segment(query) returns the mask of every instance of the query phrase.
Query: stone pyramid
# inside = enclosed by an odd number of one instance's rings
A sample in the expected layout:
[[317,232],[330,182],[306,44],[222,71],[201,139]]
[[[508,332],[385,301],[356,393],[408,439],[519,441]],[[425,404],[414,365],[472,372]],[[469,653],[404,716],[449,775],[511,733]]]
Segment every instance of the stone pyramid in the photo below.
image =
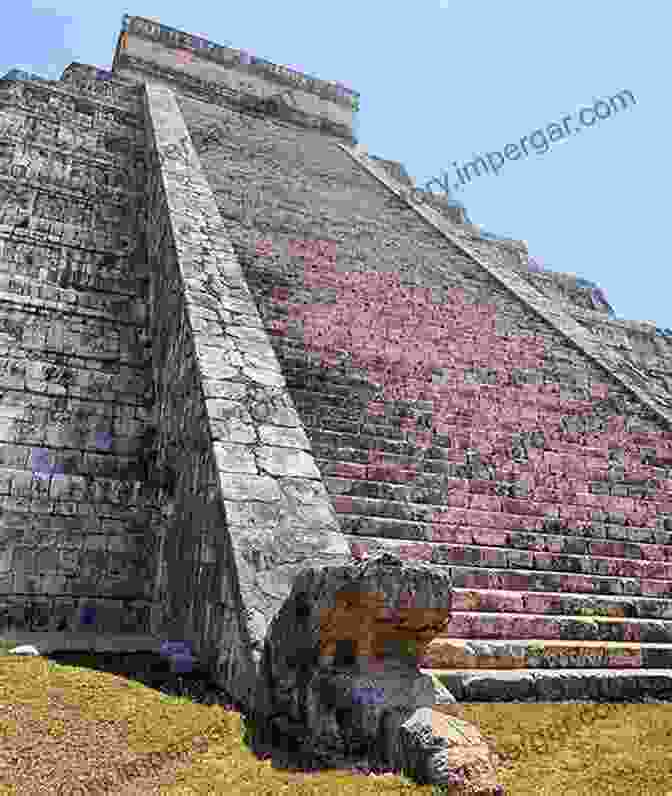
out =
[[354,134],[359,95],[346,88],[135,16],[122,24],[110,73],[73,62],[58,80],[0,80],[0,339],[2,345],[0,455],[0,618],[3,634],[124,637],[126,646],[177,636],[188,639],[222,682],[247,699],[269,625],[306,563],[336,563],[385,551],[448,568],[453,584],[453,618],[421,663],[428,670],[449,672],[452,691],[460,698],[562,698],[611,688],[665,690],[672,651],[672,334],[649,323],[618,320],[585,280],[532,267],[525,243],[483,235],[459,208],[432,194],[408,199],[410,180],[401,164],[369,156]]

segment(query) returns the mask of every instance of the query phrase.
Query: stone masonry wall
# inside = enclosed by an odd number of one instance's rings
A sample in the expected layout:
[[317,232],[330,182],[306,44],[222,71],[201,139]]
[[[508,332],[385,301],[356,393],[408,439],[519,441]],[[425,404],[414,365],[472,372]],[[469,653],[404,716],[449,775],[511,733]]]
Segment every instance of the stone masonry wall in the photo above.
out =
[[350,557],[283,378],[172,92],[164,87],[148,83],[144,100],[150,170],[147,225],[149,261],[152,272],[151,308],[159,434],[157,452],[160,469],[173,468],[172,513],[161,555],[161,616],[157,628],[175,627],[216,670],[220,681],[236,699],[249,703],[268,625],[289,594],[294,578],[305,563],[340,563]]
[[149,624],[158,515],[144,460],[145,433],[150,425],[146,322],[146,284],[132,262],[139,231],[135,226],[142,203],[143,170],[135,155],[143,150],[143,132],[138,120],[138,90],[133,86],[95,81],[86,69],[70,83],[13,81],[0,83],[0,625],[2,631],[89,629],[98,632],[146,632]]
[[[666,424],[604,370],[409,208],[405,209],[328,136],[182,99],[181,105],[230,236],[274,346],[348,540],[359,554],[385,549],[451,566],[454,584],[561,591],[626,588],[637,594],[672,594],[668,546],[672,541],[672,439]],[[478,249],[503,266],[515,253],[493,241],[480,241]],[[626,524],[637,531],[636,560],[608,560],[621,554]],[[600,584],[599,573],[623,576]],[[498,570],[496,574],[470,570],[474,565]],[[516,568],[534,571],[519,577]]]
[[[509,595],[506,590],[672,596],[672,436],[666,383],[670,346],[641,370],[633,352],[626,363],[587,308],[542,297],[533,280],[503,278],[527,265],[523,244],[482,238],[462,217],[430,201],[438,228],[394,196],[385,182],[332,131],[302,128],[285,119],[175,96],[166,85],[93,80],[93,69],[73,64],[62,83],[0,82],[0,615],[4,628],[152,632],[191,640],[235,699],[249,703],[266,632],[304,565],[333,564],[383,551],[448,566],[455,587],[500,590],[488,607],[504,617],[468,616],[481,594],[458,593],[449,637],[570,638],[577,628],[543,615],[559,608],[555,595]],[[618,640],[672,640],[667,628],[623,623]],[[405,177],[399,164],[377,159],[391,177]]]

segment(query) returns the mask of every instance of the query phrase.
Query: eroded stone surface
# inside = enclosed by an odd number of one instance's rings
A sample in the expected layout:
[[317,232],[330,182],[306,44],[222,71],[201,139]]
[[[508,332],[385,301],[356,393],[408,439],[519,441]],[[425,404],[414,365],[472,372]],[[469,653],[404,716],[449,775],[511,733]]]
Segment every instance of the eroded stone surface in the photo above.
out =
[[139,87],[117,80],[104,83],[93,78],[93,68],[81,67],[71,81],[3,81],[0,85],[0,285],[3,305],[0,322],[3,350],[0,366],[0,539],[0,633],[93,630],[99,633],[148,632],[153,573],[159,534],[157,474],[151,452],[151,346],[147,326],[147,279],[137,252],[141,247],[145,170]]
[[[272,622],[265,642],[258,696],[256,749],[284,744],[297,758],[314,767],[340,767],[367,759],[369,765],[399,771],[407,769],[431,782],[448,782],[454,756],[437,756],[431,743],[417,742],[418,729],[412,729],[405,747],[400,730],[407,720],[423,718],[444,729],[454,717],[448,714],[457,707],[451,694],[437,680],[419,671],[418,662],[424,648],[450,619],[451,589],[449,573],[431,565],[407,562],[385,553],[362,563],[354,561],[339,567],[308,567],[296,579],[290,596]],[[444,712],[430,710],[438,702]]]
[[497,776],[497,766],[501,763],[496,753],[481,735],[476,726],[459,718],[443,714],[429,708],[420,708],[400,726],[398,740],[405,771],[420,784],[438,784],[455,787],[446,792],[458,794],[479,794],[483,796],[496,796],[503,792]]

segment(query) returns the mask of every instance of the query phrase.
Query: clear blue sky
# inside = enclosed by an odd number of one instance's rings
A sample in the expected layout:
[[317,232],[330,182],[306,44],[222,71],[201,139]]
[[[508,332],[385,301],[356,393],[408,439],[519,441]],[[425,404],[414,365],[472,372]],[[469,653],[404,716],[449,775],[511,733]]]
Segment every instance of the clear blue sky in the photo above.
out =
[[358,135],[370,154],[401,161],[420,187],[443,169],[457,182],[453,160],[460,166],[480,154],[498,150],[563,117],[628,88],[637,103],[551,146],[545,154],[537,154],[529,144],[527,158],[506,162],[498,176],[483,174],[456,192],[474,222],[495,233],[528,241],[530,252],[551,269],[575,273],[600,285],[619,318],[651,321],[672,329],[670,262],[664,238],[670,227],[666,186],[672,182],[666,142],[669,138],[672,6],[660,0],[613,3],[570,0],[561,3],[431,0],[410,2],[298,0],[253,0],[207,3],[145,0],[132,7],[116,0],[58,0],[56,8],[21,1],[5,6],[0,75],[16,66],[56,80],[71,60],[103,66],[110,64],[123,13],[155,17],[169,26],[244,49],[262,57],[350,87],[361,93]]

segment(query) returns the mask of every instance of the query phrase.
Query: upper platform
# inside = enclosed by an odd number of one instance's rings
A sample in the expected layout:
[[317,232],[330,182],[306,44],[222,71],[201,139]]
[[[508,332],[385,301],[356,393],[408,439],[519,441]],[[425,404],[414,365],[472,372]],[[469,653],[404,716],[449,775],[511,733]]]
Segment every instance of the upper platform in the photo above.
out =
[[359,100],[359,94],[336,82],[323,80],[268,61],[253,54],[230,46],[222,46],[142,17],[124,15],[113,62],[113,72],[119,76],[165,83],[180,93],[189,94],[208,102],[268,113],[300,126],[318,128],[343,137],[352,138]]

